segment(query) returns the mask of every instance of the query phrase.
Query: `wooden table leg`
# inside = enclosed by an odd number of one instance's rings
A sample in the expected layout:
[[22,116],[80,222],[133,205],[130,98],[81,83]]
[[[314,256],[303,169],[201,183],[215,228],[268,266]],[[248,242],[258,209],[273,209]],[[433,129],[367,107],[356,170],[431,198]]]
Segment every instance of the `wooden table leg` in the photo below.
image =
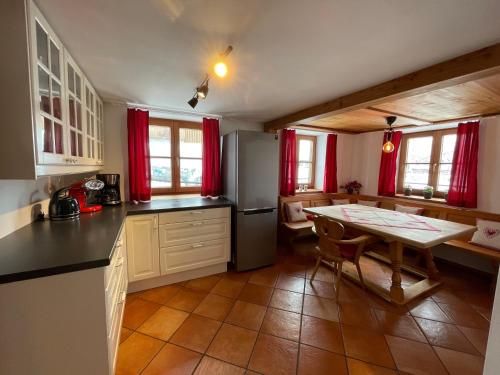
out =
[[434,280],[440,280],[440,277],[439,272],[437,268],[433,259],[432,250],[432,248],[426,248],[428,249],[423,249],[424,254],[426,263],[426,267],[428,276],[429,279]]
[[392,284],[390,290],[390,296],[391,300],[401,305],[404,301],[404,291],[401,285],[401,268],[403,253],[403,244],[397,241],[395,241],[390,243],[390,254],[392,266],[393,273],[392,274]]

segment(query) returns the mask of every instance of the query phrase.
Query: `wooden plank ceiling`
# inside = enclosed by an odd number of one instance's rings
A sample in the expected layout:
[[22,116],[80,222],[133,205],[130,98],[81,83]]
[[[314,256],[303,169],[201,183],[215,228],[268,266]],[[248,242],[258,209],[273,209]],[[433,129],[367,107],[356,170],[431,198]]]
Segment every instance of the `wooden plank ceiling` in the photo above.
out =
[[394,127],[410,127],[456,120],[500,113],[500,43],[496,45],[464,55],[410,74],[313,107],[307,108],[271,121],[265,124],[266,131],[274,131],[287,127],[309,128],[313,130],[332,130],[354,133],[382,130],[386,128],[385,116],[394,115],[398,117]]

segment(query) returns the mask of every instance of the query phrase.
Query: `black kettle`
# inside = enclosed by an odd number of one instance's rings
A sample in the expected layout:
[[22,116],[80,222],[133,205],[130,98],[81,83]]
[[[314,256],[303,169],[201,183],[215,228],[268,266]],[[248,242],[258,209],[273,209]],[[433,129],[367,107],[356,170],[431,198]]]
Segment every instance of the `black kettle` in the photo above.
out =
[[62,220],[71,219],[79,217],[80,211],[79,203],[76,198],[72,197],[69,193],[69,187],[65,187],[54,192],[51,198],[49,205],[49,216],[51,220]]

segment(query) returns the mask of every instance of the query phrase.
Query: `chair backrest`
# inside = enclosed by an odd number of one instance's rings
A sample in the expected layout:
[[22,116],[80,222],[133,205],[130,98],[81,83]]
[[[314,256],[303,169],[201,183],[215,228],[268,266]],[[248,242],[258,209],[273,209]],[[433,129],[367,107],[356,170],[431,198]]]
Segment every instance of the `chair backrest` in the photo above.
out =
[[314,224],[316,232],[319,237],[319,245],[320,251],[330,253],[335,256],[340,256],[340,251],[337,245],[330,240],[342,240],[344,233],[344,227],[342,224],[322,216],[314,216]]

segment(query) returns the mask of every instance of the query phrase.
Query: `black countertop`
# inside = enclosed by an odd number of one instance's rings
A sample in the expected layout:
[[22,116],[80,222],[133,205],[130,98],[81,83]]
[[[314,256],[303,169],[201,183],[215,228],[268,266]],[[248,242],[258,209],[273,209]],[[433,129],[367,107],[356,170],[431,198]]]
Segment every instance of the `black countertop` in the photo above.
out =
[[226,207],[231,205],[229,201],[221,199],[212,200],[195,197],[191,198],[155,200],[150,203],[136,205],[129,203],[114,207],[105,207],[101,212],[81,214],[79,219],[63,221],[51,221],[35,222],[12,233],[0,240],[0,284],[106,266],[110,263],[113,254],[114,246],[121,228],[127,215],[132,215],[195,209]]
[[126,205],[127,211],[127,215],[133,215],[164,212],[188,210],[195,209],[212,208],[227,207],[232,206],[230,202],[224,199],[210,199],[199,197],[189,197],[191,198],[165,199],[161,199],[153,200],[148,203],[142,203],[138,204],[128,203]]

